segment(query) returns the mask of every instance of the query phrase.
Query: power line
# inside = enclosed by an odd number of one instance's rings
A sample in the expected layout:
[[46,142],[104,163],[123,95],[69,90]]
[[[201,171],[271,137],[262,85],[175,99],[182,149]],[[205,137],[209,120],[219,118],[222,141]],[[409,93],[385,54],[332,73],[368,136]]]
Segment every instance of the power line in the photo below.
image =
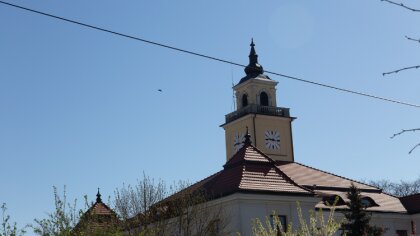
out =
[[[57,19],[63,21],[71,23],[89,28],[127,38],[158,46],[192,55],[208,59],[241,67],[246,67],[246,65],[230,61],[215,57],[176,47],[152,41],[118,32],[95,26],[84,23],[39,11],[6,2],[0,0],[0,3],[23,10],[42,15]],[[271,71],[264,71],[268,74],[270,74],[297,81],[332,89],[339,91],[371,98],[393,103],[409,106],[413,107],[420,108],[420,105],[415,104],[378,96],[353,90],[338,87],[322,83],[312,81],[300,78],[279,73]]]

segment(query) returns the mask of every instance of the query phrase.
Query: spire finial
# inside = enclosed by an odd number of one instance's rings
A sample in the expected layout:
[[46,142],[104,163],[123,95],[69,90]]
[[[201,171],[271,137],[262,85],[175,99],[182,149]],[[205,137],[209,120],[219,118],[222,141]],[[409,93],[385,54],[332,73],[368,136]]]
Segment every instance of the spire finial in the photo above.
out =
[[246,126],[246,133],[244,143],[246,145],[250,145],[252,143],[250,138],[251,136],[249,133],[248,126]]
[[249,57],[249,63],[247,67],[245,69],[245,73],[248,75],[257,75],[262,74],[264,73],[263,68],[262,66],[258,64],[258,55],[256,54],[255,45],[252,37],[250,46],[251,46]]
[[100,190],[98,187],[98,191],[96,195],[97,196],[96,201],[98,203],[102,203],[101,194],[100,195]]

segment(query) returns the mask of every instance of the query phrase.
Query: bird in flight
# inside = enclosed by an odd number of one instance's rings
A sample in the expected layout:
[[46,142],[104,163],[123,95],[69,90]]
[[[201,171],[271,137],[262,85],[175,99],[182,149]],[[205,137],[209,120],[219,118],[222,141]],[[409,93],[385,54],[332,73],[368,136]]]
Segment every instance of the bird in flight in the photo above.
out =
[[159,92],[162,92],[162,89],[158,89]]

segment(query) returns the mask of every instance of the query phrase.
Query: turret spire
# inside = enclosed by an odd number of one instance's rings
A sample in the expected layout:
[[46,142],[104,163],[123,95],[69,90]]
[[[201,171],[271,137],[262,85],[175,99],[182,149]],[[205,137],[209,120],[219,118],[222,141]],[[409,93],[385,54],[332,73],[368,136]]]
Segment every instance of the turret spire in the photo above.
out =
[[100,195],[100,190],[98,187],[98,191],[96,197],[97,195],[96,202],[98,203],[102,203],[101,194]]
[[259,64],[258,63],[258,56],[256,53],[255,49],[255,45],[252,38],[251,43],[251,45],[250,43],[251,48],[249,56],[249,63],[245,70],[246,75],[256,75],[263,74],[264,72],[263,67]]

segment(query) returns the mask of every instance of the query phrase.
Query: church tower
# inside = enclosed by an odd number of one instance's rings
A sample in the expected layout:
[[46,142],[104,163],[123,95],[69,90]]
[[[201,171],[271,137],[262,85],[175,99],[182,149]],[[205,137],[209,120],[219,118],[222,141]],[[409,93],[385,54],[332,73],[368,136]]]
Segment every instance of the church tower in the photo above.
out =
[[276,86],[278,82],[271,79],[265,74],[262,66],[258,62],[258,55],[256,54],[254,42],[252,40],[249,58],[249,64],[245,69],[246,76],[241,79],[233,88],[235,92],[237,105],[237,110],[225,116],[225,122],[222,126],[225,131],[226,152],[228,160],[242,147],[245,139],[246,131],[248,129],[253,145],[270,157],[274,160],[279,161],[287,161],[294,162],[291,122],[295,119],[289,115],[289,108],[277,107],[276,96]]

